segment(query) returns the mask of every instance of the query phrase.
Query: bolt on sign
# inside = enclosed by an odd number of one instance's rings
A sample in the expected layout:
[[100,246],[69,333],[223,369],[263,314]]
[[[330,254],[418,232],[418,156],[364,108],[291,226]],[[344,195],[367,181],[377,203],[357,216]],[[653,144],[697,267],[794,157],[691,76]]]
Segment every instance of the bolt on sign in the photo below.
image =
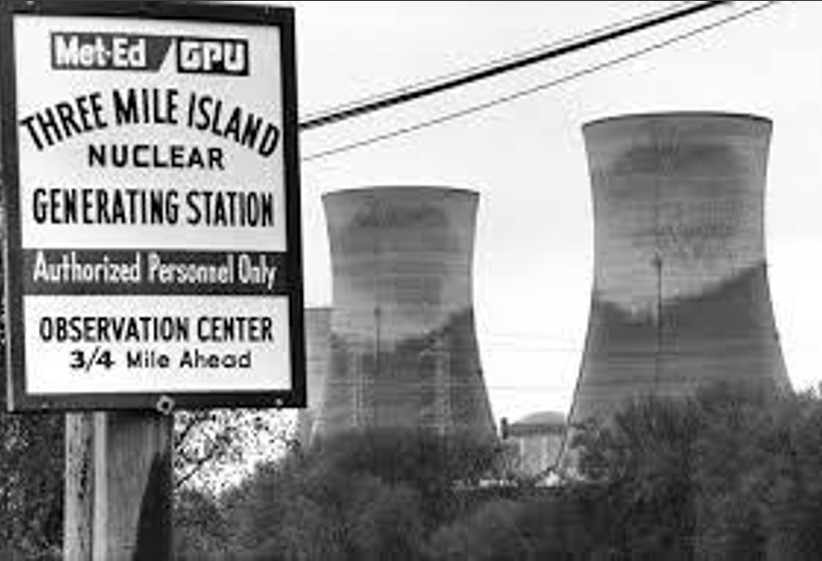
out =
[[301,407],[305,401],[302,272],[293,9],[257,5],[141,2],[4,0],[0,6],[0,59],[6,274],[8,401],[10,410],[263,406]]

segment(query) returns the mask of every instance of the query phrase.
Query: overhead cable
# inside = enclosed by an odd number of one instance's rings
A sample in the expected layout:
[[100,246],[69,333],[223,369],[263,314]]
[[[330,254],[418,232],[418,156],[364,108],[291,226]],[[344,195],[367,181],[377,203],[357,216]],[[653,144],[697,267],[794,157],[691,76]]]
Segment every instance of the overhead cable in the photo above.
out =
[[636,16],[555,41],[483,63],[405,85],[390,91],[384,92],[323,109],[304,116],[300,119],[303,130],[310,130],[314,127],[310,124],[357,107],[379,102],[426,87],[488,70],[492,68],[537,55],[559,47],[583,41],[593,37],[637,23],[664,16],[692,3],[688,1],[683,1],[670,6]]
[[503,104],[525,97],[640,57],[650,53],[675,44],[759,12],[778,4],[781,0],[773,0],[738,13],[688,31],[601,63],[595,64],[544,83],[503,96],[457,111],[347,144],[313,153],[301,158],[304,162],[320,159],[366,146],[454,120]]
[[353,104],[341,110],[328,112],[302,121],[299,125],[300,130],[304,131],[334,123],[425,97],[514,70],[575,52],[631,34],[686,17],[721,5],[728,4],[728,0],[714,0],[701,2],[685,2],[685,7],[651,18],[643,18],[638,22],[633,22],[615,29],[605,28],[604,32],[584,37],[580,40],[561,44],[555,47],[511,59],[505,59],[501,63],[481,68],[476,72],[464,73],[432,83],[423,83],[420,87],[400,90],[392,95],[377,98],[365,103]]

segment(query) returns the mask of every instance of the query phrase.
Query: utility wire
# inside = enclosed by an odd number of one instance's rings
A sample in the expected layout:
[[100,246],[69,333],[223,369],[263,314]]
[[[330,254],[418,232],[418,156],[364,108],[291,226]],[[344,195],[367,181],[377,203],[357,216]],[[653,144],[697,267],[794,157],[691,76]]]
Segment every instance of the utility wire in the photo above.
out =
[[524,59],[542,55],[551,50],[574,43],[578,43],[597,36],[641,22],[663,17],[693,3],[689,1],[683,1],[658,10],[623,20],[555,41],[484,63],[406,85],[400,88],[370,96],[311,113],[301,119],[301,129],[306,130],[320,126],[311,124],[328,119],[334,119],[334,115],[343,113],[358,107],[385,101],[398,96],[430,86],[469,76]]
[[550,88],[620,64],[683,41],[779,4],[780,0],[773,0],[768,2],[675,36],[629,53],[560,77],[560,78],[461,110],[361,140],[305,156],[301,160],[305,162],[323,158],[345,152],[444,123],[534,94]]
[[369,103],[359,104],[344,110],[330,113],[301,122],[299,128],[303,131],[348,119],[425,97],[523,67],[578,51],[659,25],[673,21],[728,3],[728,0],[712,0],[691,5],[673,13],[667,14],[649,21],[643,21],[613,30],[579,41],[513,60],[469,74],[463,75],[434,84],[428,85],[409,91],[401,91],[394,96],[378,99]]

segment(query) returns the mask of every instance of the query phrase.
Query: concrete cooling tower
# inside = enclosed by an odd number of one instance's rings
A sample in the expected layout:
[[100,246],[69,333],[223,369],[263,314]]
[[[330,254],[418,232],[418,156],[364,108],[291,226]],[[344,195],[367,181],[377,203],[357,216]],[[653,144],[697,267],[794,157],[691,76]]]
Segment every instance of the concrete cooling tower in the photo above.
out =
[[672,113],[624,116],[595,121],[583,127],[592,184],[595,229],[594,282],[586,344],[571,416],[571,424],[595,415],[606,420],[620,407],[641,395],[682,396],[690,394],[699,385],[720,380],[756,384],[779,390],[789,386],[772,311],[764,247],[764,193],[771,124],[767,119],[745,115],[708,113]]
[[495,429],[481,369],[475,331],[472,295],[472,262],[478,194],[464,190],[427,187],[388,187],[347,190],[326,194],[323,199],[329,235],[333,278],[333,303],[331,325],[331,361],[322,410],[314,433],[321,438],[352,430],[391,428],[428,430],[441,435],[465,435],[482,439],[495,437]]
[[310,444],[315,422],[322,405],[325,384],[329,366],[330,344],[330,323],[331,309],[327,307],[318,307],[305,309],[307,404],[306,408],[298,410],[296,436],[302,446],[306,447]]

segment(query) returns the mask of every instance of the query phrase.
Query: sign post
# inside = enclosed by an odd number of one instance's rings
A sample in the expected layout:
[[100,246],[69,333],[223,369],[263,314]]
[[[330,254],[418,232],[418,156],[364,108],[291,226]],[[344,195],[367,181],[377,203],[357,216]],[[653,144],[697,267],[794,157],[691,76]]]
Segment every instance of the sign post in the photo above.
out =
[[63,556],[66,561],[114,560],[118,559],[163,560],[172,558],[172,425],[170,416],[140,411],[119,411],[115,412],[73,413],[66,417],[66,449],[63,534]]
[[[305,406],[302,273],[293,10],[255,5],[140,1],[11,0],[0,3],[0,91],[7,320],[7,399],[10,411],[88,411],[67,420],[67,477],[92,483],[93,559],[139,551],[138,530],[163,538],[163,529],[142,525],[170,511],[171,415],[175,408]],[[68,482],[66,511],[84,519],[87,508],[67,503],[85,487]],[[87,450],[93,460],[81,461],[74,450]],[[67,536],[83,534],[73,530],[67,513]]]

